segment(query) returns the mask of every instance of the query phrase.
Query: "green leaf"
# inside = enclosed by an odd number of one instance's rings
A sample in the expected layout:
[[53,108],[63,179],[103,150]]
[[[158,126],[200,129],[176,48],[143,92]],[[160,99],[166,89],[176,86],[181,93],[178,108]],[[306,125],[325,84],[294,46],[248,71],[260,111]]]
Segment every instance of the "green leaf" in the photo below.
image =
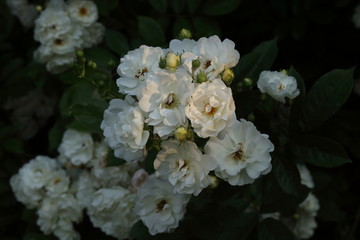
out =
[[148,174],[151,174],[156,171],[154,169],[154,165],[153,163],[156,158],[158,151],[156,149],[152,148],[148,151],[146,158],[145,159],[145,169]]
[[182,0],[171,0],[171,4],[172,8],[173,9],[175,13],[179,13],[183,11],[185,7],[186,3],[186,1]]
[[96,62],[97,65],[104,67],[106,67],[110,65],[110,63],[118,63],[119,61],[120,60],[116,57],[110,52],[103,48],[98,47],[94,47],[85,50],[85,54],[86,58],[95,62]]
[[215,16],[228,14],[229,13],[235,10],[239,5],[241,0],[212,0],[214,1],[209,1],[205,4],[203,5],[202,12],[207,15]]
[[256,213],[244,213],[235,219],[228,225],[224,228],[220,235],[219,240],[227,240],[232,239],[243,240],[247,239],[247,238],[251,232],[255,227],[257,222],[258,216]]
[[125,35],[118,31],[110,29],[107,29],[106,32],[105,38],[106,42],[110,49],[116,53],[121,56],[130,50],[130,47],[127,39],[125,36]]
[[299,172],[296,166],[292,160],[290,159],[282,159],[278,158],[273,160],[274,169],[273,170],[277,181],[283,191],[289,194],[296,196],[301,193],[301,182]]
[[277,220],[270,218],[264,219],[266,220],[261,221],[259,225],[258,226],[257,236],[257,240],[293,240],[297,239],[295,237],[289,229],[281,222]]
[[194,14],[195,12],[199,7],[202,1],[203,0],[187,0],[187,7],[190,14]]
[[138,29],[140,34],[145,40],[149,45],[156,46],[160,46],[164,44],[165,42],[165,34],[161,26],[158,22],[153,19],[148,17],[141,16],[139,17],[138,18]]
[[131,229],[129,235],[129,240],[151,240],[156,238],[152,236],[151,236],[148,231],[147,227],[145,226],[141,220],[140,220],[134,224]]
[[345,102],[349,96],[352,90],[353,82],[353,74],[354,68],[345,70],[337,69],[327,73],[318,80],[317,80],[313,86],[310,90],[303,103],[300,107],[300,119],[298,119],[298,123],[301,130],[308,131],[315,128],[321,124],[334,114]]
[[167,0],[148,0],[151,6],[157,11],[161,13],[165,13],[167,8]]
[[92,98],[93,95],[95,90],[93,86],[87,82],[82,81],[66,89],[61,98],[59,104],[60,112],[64,117],[69,116],[72,114],[72,109],[73,105],[80,103],[86,102],[87,100]]
[[106,160],[107,164],[106,165],[107,167],[118,166],[125,164],[126,162],[125,160],[115,157],[114,152],[113,150],[109,150],[107,157],[107,162]]
[[214,35],[220,35],[221,30],[219,25],[218,22],[217,22],[210,18],[200,17],[194,17],[192,20],[194,28],[194,30],[197,36],[206,37],[208,37]]
[[83,80],[77,76],[79,75],[73,70],[75,69],[70,69],[64,72],[59,75],[59,79],[64,83],[69,84],[75,84]]
[[4,149],[12,153],[19,154],[23,153],[24,151],[24,149],[23,142],[16,138],[7,138],[3,143],[3,145]]
[[347,163],[350,163],[351,161],[348,157],[345,151],[340,145],[333,141],[327,138],[319,136],[313,135],[304,135],[294,139],[292,143],[291,148],[293,152],[298,158],[303,160],[308,163],[316,166],[330,168],[340,166]]
[[276,58],[278,50],[277,45],[277,38],[269,41],[263,42],[256,47],[253,51],[241,57],[238,64],[234,70],[236,76],[240,76],[241,79],[248,78],[252,79],[255,85],[258,80],[260,73],[265,70],[269,70]]
[[65,122],[61,119],[57,121],[50,130],[48,134],[49,145],[48,147],[49,151],[53,151],[53,150],[57,149],[61,142],[65,128]]

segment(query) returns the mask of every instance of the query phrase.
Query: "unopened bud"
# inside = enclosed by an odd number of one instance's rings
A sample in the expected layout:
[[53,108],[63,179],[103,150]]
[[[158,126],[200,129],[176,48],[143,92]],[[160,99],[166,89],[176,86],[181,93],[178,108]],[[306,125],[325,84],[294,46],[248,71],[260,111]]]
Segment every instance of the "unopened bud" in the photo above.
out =
[[221,79],[228,85],[230,85],[234,79],[234,74],[233,70],[229,69],[225,69],[221,74]]
[[185,140],[188,136],[188,129],[182,126],[181,126],[177,128],[174,133],[176,139],[180,141]]
[[198,68],[201,64],[200,60],[198,59],[194,60],[192,62],[192,67],[194,68]]
[[288,71],[284,69],[280,71],[286,75],[288,75]]
[[175,69],[180,65],[181,59],[179,55],[176,55],[176,54],[172,52],[168,52],[166,55],[166,67],[170,69]]
[[84,56],[84,52],[82,50],[78,50],[76,53],[77,56],[79,57],[83,57]]
[[203,71],[201,71],[197,74],[196,79],[196,80],[198,83],[202,83],[208,81],[207,73]]
[[217,177],[215,176],[209,175],[210,181],[209,188],[213,189],[217,187],[219,185],[219,181]]
[[109,67],[114,67],[116,64],[114,60],[112,59],[110,59],[107,64],[108,64]]
[[255,119],[255,115],[252,113],[251,113],[247,116],[247,120],[253,122]]
[[179,34],[179,39],[182,40],[187,38],[190,39],[192,38],[192,35],[190,30],[184,28],[182,29],[181,30]]
[[260,96],[260,98],[263,102],[264,101],[267,99],[267,94],[266,93],[262,93]]
[[41,5],[38,5],[35,7],[36,11],[41,12],[43,9]]
[[251,87],[253,84],[253,83],[252,79],[248,78],[244,78],[244,80],[243,81],[245,86],[247,87]]

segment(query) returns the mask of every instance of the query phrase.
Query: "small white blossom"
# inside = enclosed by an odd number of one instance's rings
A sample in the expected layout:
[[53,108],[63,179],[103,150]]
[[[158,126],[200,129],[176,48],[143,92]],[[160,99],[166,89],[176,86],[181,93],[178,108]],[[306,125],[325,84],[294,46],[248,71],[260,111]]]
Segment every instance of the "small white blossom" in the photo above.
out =
[[39,15],[38,14],[34,5],[30,4],[29,4],[27,0],[7,0],[6,2],[10,9],[13,15],[14,15],[19,18],[20,21],[22,25],[26,28],[28,28],[33,27],[35,18]]
[[60,9],[48,8],[41,12],[40,16],[35,20],[34,39],[44,44],[72,31],[73,29],[73,24],[71,20],[67,14],[64,10]]
[[135,101],[131,96],[127,95],[125,99],[126,100],[116,99],[111,100],[108,109],[105,110],[104,114],[104,118],[100,126],[103,131],[106,143],[115,151],[114,153],[116,157],[123,159],[130,162],[140,160],[144,157],[145,145],[150,135],[149,131],[144,130],[144,114]]
[[252,122],[241,119],[226,129],[223,139],[211,137],[205,146],[205,153],[214,157],[218,164],[215,170],[215,174],[219,177],[227,181],[232,185],[242,185],[252,183],[261,175],[267,174],[271,169],[271,157],[270,152],[274,151],[274,146],[268,138],[268,135],[260,133],[253,124]]
[[186,115],[190,120],[195,132],[201,137],[205,138],[210,136],[215,137],[230,124],[235,120],[235,106],[231,89],[224,84],[219,78],[210,82],[205,82],[197,86],[190,99],[190,101],[185,110]]
[[121,187],[116,187],[112,188],[104,188],[100,189],[95,193],[92,201],[88,209],[88,213],[91,221],[95,227],[99,227],[105,233],[118,239],[127,239],[129,235],[130,230],[134,223],[138,221],[139,218],[134,214],[133,210],[135,195],[129,192],[128,190]]
[[10,185],[15,196],[17,200],[18,201],[25,205],[26,207],[30,209],[38,207],[45,196],[45,192],[41,189],[35,189],[28,186],[23,180],[19,174],[16,174],[11,177],[10,181]]
[[159,63],[161,56],[163,56],[163,50],[158,47],[150,47],[143,45],[136,49],[128,52],[124,57],[120,59],[120,63],[117,69],[120,78],[117,79],[117,84],[121,93],[139,96],[140,93],[145,84],[144,79],[145,81],[150,73],[156,73],[160,70]]
[[257,84],[258,87],[262,93],[266,93],[278,101],[285,103],[285,98],[293,99],[299,95],[300,93],[299,89],[297,89],[297,82],[294,77],[290,76],[283,72],[271,71],[263,71],[260,75]]
[[70,0],[68,3],[67,7],[67,11],[71,19],[75,22],[80,24],[84,26],[89,26],[96,22],[98,18],[98,13],[96,4],[92,1],[86,0]]
[[94,196],[94,194],[101,186],[99,180],[87,170],[83,170],[80,175],[76,182],[76,197],[81,207],[86,208],[89,206]]
[[91,136],[91,134],[83,132],[78,131],[73,129],[67,129],[64,133],[61,143],[58,148],[60,155],[59,159],[64,158],[70,160],[73,165],[77,166],[88,163],[93,158],[94,150],[94,142]]
[[306,166],[305,164],[297,164],[297,168],[298,168],[301,180],[301,184],[305,185],[306,186],[311,189],[314,188],[314,182],[312,176],[310,172]]
[[313,235],[317,225],[315,218],[320,207],[319,202],[317,198],[314,194],[310,193],[306,199],[301,203],[297,209],[295,214],[294,214],[293,218],[283,220],[285,224],[289,227],[298,238],[303,239],[308,239]]
[[185,216],[186,206],[191,195],[184,195],[173,193],[173,186],[169,182],[156,179],[152,174],[142,188],[140,188],[136,195],[134,211],[140,218],[144,224],[148,229],[150,234],[154,235],[158,233],[169,232],[178,227],[180,220]]
[[174,193],[187,194],[192,194],[196,196],[205,188],[210,184],[209,172],[215,169],[216,165],[216,161],[209,155],[203,155],[194,142],[179,142],[175,140],[161,142],[162,149],[158,154],[154,162],[154,167],[156,171],[156,176],[164,180],[169,181],[174,188]]
[[199,39],[194,49],[194,53],[200,57],[199,59],[201,63],[199,70],[202,70],[209,74],[209,79],[214,79],[219,77],[218,75],[225,69],[234,67],[238,63],[240,56],[239,52],[235,48],[235,43],[228,39],[221,41],[218,36],[215,35],[208,38],[204,37]]
[[194,85],[193,85],[191,76],[184,71],[178,71],[175,73],[169,73],[162,71],[155,75],[151,75],[146,82],[146,86],[143,88],[142,97],[139,101],[139,107],[145,112],[149,113],[149,118],[145,121],[150,125],[154,126],[154,133],[158,134],[161,137],[169,135],[175,130],[177,126],[186,125],[185,106],[188,104],[189,98],[193,91]]
[[52,173],[49,177],[48,181],[45,187],[47,195],[52,197],[56,197],[63,193],[64,193],[69,190],[70,179],[66,171],[62,169],[58,169],[58,170],[52,172]]
[[60,240],[81,239],[79,235],[75,230],[73,226],[73,222],[78,222],[82,220],[82,207],[78,203],[76,199],[73,195],[68,193],[64,193],[56,197],[48,197],[44,199],[40,207],[37,212],[38,216],[37,223],[42,231],[46,234],[54,233]]
[[138,169],[133,175],[131,181],[131,188],[133,191],[137,191],[139,189],[144,185],[148,178],[148,173],[143,169]]
[[103,39],[105,33],[105,29],[104,25],[98,22],[96,22],[91,25],[87,27],[84,27],[82,33],[82,40],[83,42],[82,47],[85,48],[89,48],[93,46],[98,45]]

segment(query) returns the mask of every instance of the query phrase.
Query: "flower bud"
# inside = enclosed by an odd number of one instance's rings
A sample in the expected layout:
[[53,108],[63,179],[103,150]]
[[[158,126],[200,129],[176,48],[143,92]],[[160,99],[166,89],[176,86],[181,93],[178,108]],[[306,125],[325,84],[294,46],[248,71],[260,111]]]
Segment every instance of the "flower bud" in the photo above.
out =
[[198,83],[202,83],[208,81],[207,73],[203,71],[201,71],[197,74],[196,79],[196,80]]
[[76,53],[77,56],[79,57],[83,57],[84,56],[84,52],[82,50],[78,50]]
[[221,74],[221,79],[228,85],[230,85],[234,79],[234,74],[233,70],[229,69],[225,69]]
[[179,39],[182,40],[186,38],[191,39],[192,37],[191,31],[187,29],[183,28],[183,30],[182,28],[179,34]]
[[181,126],[177,128],[174,133],[176,139],[180,141],[185,140],[188,136],[188,129],[182,126]]
[[43,9],[44,8],[40,5],[38,5],[35,7],[36,11],[41,12]]
[[251,113],[247,116],[247,120],[253,122],[255,119],[255,115],[252,113]]
[[253,84],[253,83],[252,79],[248,78],[244,78],[244,80],[243,81],[245,86],[247,87],[251,87]]
[[198,68],[201,64],[200,60],[198,59],[194,60],[192,62],[192,67],[194,68]]
[[176,69],[180,64],[180,60],[181,62],[180,56],[175,54],[176,53],[170,52],[169,51],[166,55],[166,64],[167,68],[172,69]]
[[209,176],[210,181],[209,188],[213,189],[217,188],[218,184],[219,186],[219,181],[217,177],[215,176],[209,175]]
[[288,75],[288,71],[284,69],[280,71],[286,75]]

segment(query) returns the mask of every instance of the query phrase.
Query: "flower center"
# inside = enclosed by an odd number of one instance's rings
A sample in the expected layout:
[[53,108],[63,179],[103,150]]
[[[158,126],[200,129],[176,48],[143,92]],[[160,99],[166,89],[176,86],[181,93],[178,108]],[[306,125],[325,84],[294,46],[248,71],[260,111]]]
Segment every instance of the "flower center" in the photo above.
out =
[[156,209],[156,213],[158,213],[162,211],[167,203],[168,202],[164,199],[161,200],[161,201],[157,203]]
[[54,178],[54,183],[55,185],[61,182],[61,179],[60,178],[56,178],[55,180]]
[[213,115],[217,112],[218,108],[212,107],[208,102],[205,106],[205,113],[210,116],[215,116]]
[[246,160],[245,159],[243,148],[243,146],[240,142],[240,146],[239,150],[238,150],[233,153],[232,154],[232,158],[235,160],[242,161]]
[[285,86],[282,84],[281,83],[278,89],[281,90],[285,89]]
[[144,74],[148,72],[148,70],[146,67],[143,69],[139,70],[137,74],[136,73],[135,78],[139,79],[141,77],[139,76],[144,76]]
[[83,7],[82,6],[79,10],[79,15],[83,17],[87,15],[88,13],[88,12],[87,8]]
[[207,60],[204,65],[203,68],[206,69],[210,67],[211,65],[211,60]]
[[55,45],[59,45],[60,46],[64,44],[64,41],[60,39],[55,39],[54,41]]
[[182,159],[180,159],[177,163],[178,170],[180,171],[185,168],[188,166],[186,165],[188,165],[186,160]]
[[174,108],[177,104],[177,99],[175,94],[174,93],[170,93],[170,95],[169,93],[165,101],[164,106],[165,108],[170,109]]

